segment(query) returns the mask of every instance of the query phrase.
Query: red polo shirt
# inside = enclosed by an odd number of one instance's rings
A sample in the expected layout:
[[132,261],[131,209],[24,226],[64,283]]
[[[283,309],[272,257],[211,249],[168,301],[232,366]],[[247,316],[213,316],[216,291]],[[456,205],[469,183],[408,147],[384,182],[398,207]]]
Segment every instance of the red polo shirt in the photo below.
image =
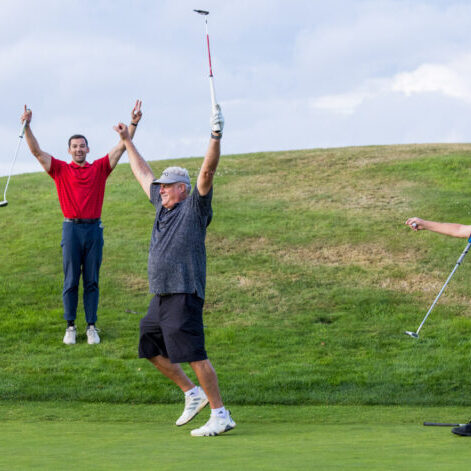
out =
[[103,158],[96,160],[91,164],[87,162],[82,167],[73,162],[69,163],[53,158],[51,160],[51,166],[49,175],[54,179],[58,194],[60,204],[64,217],[73,219],[77,218],[86,219],[93,219],[101,217],[106,181],[112,170],[110,164],[108,154]]

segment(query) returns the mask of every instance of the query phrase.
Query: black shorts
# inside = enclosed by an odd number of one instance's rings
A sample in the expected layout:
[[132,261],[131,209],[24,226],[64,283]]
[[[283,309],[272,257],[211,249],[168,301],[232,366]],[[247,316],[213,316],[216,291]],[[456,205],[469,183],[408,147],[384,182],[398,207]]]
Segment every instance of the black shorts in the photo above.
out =
[[204,300],[193,294],[174,294],[165,296],[155,295],[151,301],[146,316],[141,319],[140,326],[139,358],[150,358],[160,355],[169,358],[172,363],[178,363],[198,361],[207,359],[204,343],[204,333],[202,315]]

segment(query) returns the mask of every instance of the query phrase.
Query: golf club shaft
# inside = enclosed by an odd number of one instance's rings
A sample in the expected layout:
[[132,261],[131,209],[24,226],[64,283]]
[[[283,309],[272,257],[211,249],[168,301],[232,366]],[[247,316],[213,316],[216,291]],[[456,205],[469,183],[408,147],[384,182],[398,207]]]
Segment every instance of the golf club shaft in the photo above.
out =
[[210,44],[207,18],[205,18],[205,22],[206,38],[208,54],[209,68],[209,75],[210,91],[212,107],[213,112],[215,111],[217,102],[216,99],[215,89],[213,75],[211,57]]
[[452,423],[444,423],[428,422],[424,422],[423,425],[426,426],[453,427],[462,426],[466,424]]
[[419,327],[418,328],[416,332],[418,334],[438,300],[449,282],[457,269],[460,265],[468,252],[470,247],[471,247],[471,243],[468,239],[468,243],[466,247],[460,256],[454,268],[447,279],[445,283],[438,294],[428,311]]
[[[210,45],[210,41],[209,36],[207,16],[209,15],[209,11],[203,10],[199,10],[195,9],[194,11],[199,14],[205,16],[205,27],[207,48],[208,54],[209,68],[209,72],[210,94],[211,98],[212,110],[213,114],[217,112],[217,103],[214,82],[212,67]],[[220,126],[216,126],[212,129],[217,132],[221,130]]]
[[216,109],[216,101],[214,83],[213,78],[211,75],[209,78],[210,83],[210,87],[211,99],[213,113]]
[[6,196],[9,183],[14,165],[17,158],[17,157],[21,143],[22,140],[24,135],[27,122],[26,121],[24,122],[20,133],[18,142],[13,161],[12,162],[10,166],[9,173],[7,181],[4,192],[4,201],[6,201]]
[[206,35],[207,45],[209,64],[209,76],[211,77],[213,76],[212,69],[211,57],[210,48],[209,34],[208,29],[207,18],[205,18],[205,25]]

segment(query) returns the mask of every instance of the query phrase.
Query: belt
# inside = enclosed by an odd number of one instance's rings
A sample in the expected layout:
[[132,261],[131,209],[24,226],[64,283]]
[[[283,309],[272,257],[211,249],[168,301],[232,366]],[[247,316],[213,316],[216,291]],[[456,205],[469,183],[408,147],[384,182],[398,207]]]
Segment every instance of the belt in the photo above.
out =
[[65,217],[64,222],[71,222],[77,224],[91,224],[99,222],[100,220],[99,218],[93,219],[74,219],[66,218]]

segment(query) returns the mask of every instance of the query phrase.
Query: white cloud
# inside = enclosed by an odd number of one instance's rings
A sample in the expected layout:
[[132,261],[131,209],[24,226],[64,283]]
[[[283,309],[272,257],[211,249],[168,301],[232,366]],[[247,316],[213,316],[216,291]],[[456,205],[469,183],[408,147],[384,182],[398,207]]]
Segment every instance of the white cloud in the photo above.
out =
[[359,106],[367,99],[375,96],[375,93],[360,90],[334,95],[328,95],[310,99],[310,106],[315,109],[323,110],[344,115],[349,115],[353,114],[358,106]]
[[408,97],[415,94],[437,94],[454,99],[461,100],[466,103],[471,103],[471,55],[462,55],[447,63],[441,64],[424,64],[411,71],[398,73],[391,77],[373,80],[368,80],[358,88],[337,94],[327,95],[311,98],[310,103],[311,107],[335,113],[350,115],[355,113],[356,109],[368,100],[372,100],[382,95],[387,95],[392,92],[402,94]]
[[426,64],[422,65],[412,72],[398,74],[393,78],[391,89],[394,91],[401,92],[409,96],[415,93],[440,93],[446,96],[462,100],[471,103],[471,78],[469,74],[471,66],[471,56],[467,55],[448,64]]
[[293,54],[297,75],[304,88],[315,85],[317,93],[325,95],[345,89],[347,84],[351,88],[357,88],[366,81],[393,75],[399,71],[415,69],[418,65],[426,63],[445,62],[455,55],[464,54],[471,49],[471,37],[468,33],[471,28],[471,5],[463,2],[385,1],[360,1],[358,2],[345,2],[341,11],[338,1],[333,3],[332,10],[338,10],[338,15],[326,19],[321,23],[306,27],[298,31],[295,42]]

